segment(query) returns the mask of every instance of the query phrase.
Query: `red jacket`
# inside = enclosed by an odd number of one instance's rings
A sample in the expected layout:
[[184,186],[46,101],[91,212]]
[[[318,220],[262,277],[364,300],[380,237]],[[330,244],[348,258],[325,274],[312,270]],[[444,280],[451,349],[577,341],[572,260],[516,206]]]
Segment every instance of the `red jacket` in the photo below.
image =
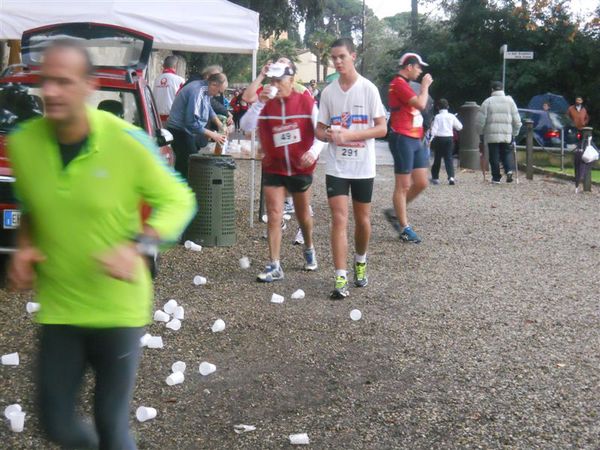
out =
[[574,124],[577,129],[580,130],[588,125],[589,121],[589,117],[586,108],[582,106],[579,112],[574,105],[571,105],[567,111],[568,116],[570,117]]
[[258,127],[261,144],[264,155],[262,162],[263,172],[290,176],[292,175],[313,174],[317,162],[306,168],[300,167],[300,159],[304,153],[309,151],[315,141],[315,133],[312,121],[312,113],[315,102],[312,97],[292,91],[291,95],[283,99],[273,99],[268,101],[259,116]]

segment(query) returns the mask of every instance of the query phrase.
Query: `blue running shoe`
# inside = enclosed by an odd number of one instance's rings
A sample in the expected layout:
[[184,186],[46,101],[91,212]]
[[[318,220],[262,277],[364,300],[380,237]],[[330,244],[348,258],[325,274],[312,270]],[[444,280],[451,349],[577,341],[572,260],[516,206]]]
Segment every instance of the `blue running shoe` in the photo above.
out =
[[311,271],[317,270],[318,266],[316,257],[316,253],[314,248],[309,248],[311,249],[305,249],[303,253],[304,253],[305,264],[304,265],[304,270]]
[[281,266],[275,268],[271,263],[264,268],[263,272],[259,273],[257,277],[257,281],[268,283],[276,281],[283,280],[284,278],[284,274]]
[[421,242],[421,238],[414,232],[410,226],[406,226],[402,231],[400,234],[400,239],[406,242],[412,242],[416,244],[420,243]]

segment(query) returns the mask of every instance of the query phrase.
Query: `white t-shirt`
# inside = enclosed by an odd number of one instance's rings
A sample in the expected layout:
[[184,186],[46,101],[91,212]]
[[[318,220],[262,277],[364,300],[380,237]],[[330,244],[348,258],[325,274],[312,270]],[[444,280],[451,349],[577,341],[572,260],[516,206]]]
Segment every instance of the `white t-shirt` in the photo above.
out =
[[171,108],[176,95],[182,85],[184,84],[185,80],[177,74],[167,72],[159,75],[155,81],[153,91],[159,115],[164,116],[169,116]]
[[[374,118],[385,117],[385,110],[378,91],[374,84],[360,75],[356,81],[348,91],[344,92],[341,88],[337,79],[322,91],[320,101],[318,121],[328,126],[337,125],[354,130],[362,130],[374,127]],[[327,165],[326,174],[340,178],[355,179],[374,178],[376,174],[375,139],[350,143],[343,146],[337,146],[333,143],[329,143],[325,154]]]

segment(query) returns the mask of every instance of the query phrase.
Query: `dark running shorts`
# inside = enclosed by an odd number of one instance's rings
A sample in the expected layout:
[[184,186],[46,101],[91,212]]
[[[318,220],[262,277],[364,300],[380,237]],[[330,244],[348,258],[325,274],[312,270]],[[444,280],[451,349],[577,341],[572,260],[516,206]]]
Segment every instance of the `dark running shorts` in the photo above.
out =
[[353,201],[364,203],[371,203],[374,182],[374,178],[358,179],[349,179],[326,175],[326,181],[327,197],[330,198],[336,196],[343,195],[348,196],[351,189],[351,192]]
[[427,149],[423,144],[422,140],[391,132],[389,136],[389,147],[394,160],[394,170],[396,174],[410,174],[414,169],[429,168],[429,157]]
[[264,186],[284,187],[291,193],[298,193],[305,192],[311,186],[313,179],[312,175],[294,175],[290,176],[268,173],[263,173],[262,177]]

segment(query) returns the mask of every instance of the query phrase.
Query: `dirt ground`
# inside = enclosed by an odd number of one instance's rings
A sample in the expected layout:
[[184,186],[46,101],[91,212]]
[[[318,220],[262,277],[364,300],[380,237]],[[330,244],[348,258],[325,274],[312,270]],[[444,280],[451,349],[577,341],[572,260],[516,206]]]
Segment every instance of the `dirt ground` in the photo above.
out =
[[[575,194],[571,184],[537,176],[535,180],[495,186],[483,183],[480,173],[459,172],[457,186],[432,186],[409,208],[412,225],[423,238],[422,245],[400,243],[380,212],[390,205],[393,177],[392,167],[378,167],[373,206],[373,232],[369,255],[369,286],[363,289],[352,288],[350,297],[342,302],[327,299],[334,282],[329,245],[329,214],[325,197],[323,165],[318,168],[314,187],[315,235],[319,267],[316,273],[302,272],[302,248],[291,244],[297,228],[293,218],[284,234],[282,260],[286,280],[268,286],[254,282],[267,257],[264,225],[248,226],[248,162],[240,162],[236,171],[238,243],[232,248],[207,248],[196,254],[178,246],[165,253],[156,287],[156,308],[172,297],[184,306],[186,316],[180,331],[167,330],[161,322],[148,326],[150,334],[163,336],[165,348],[144,350],[132,407],[132,428],[140,449],[268,449],[289,447],[288,434],[307,432],[314,449],[429,449],[500,448],[521,449],[598,448],[600,440],[598,387],[600,378],[598,285],[600,194]],[[0,408],[18,401],[27,413],[24,433],[11,433],[7,421],[0,425],[0,447],[8,449],[53,449],[40,433],[31,374],[36,352],[35,326],[24,308],[32,293],[17,294],[0,289],[0,354],[18,351],[22,361],[18,367],[0,366]],[[170,387],[165,382],[176,359],[188,364],[184,384]],[[155,420],[138,424],[133,413],[140,404],[159,410]],[[197,371],[201,361],[215,363],[217,372],[203,378]],[[212,334],[210,327],[217,317],[227,322],[225,332]],[[83,410],[88,413],[92,402],[89,385],[82,394]],[[256,425],[256,431],[236,435],[234,424]],[[251,258],[251,268],[243,271],[237,262],[242,255]],[[300,287],[307,293],[304,300],[292,300],[289,295]],[[206,286],[193,286],[192,278],[199,274],[209,279]],[[348,315],[355,307],[363,312],[362,321],[352,321]],[[283,305],[269,302],[273,292],[286,296]]]

